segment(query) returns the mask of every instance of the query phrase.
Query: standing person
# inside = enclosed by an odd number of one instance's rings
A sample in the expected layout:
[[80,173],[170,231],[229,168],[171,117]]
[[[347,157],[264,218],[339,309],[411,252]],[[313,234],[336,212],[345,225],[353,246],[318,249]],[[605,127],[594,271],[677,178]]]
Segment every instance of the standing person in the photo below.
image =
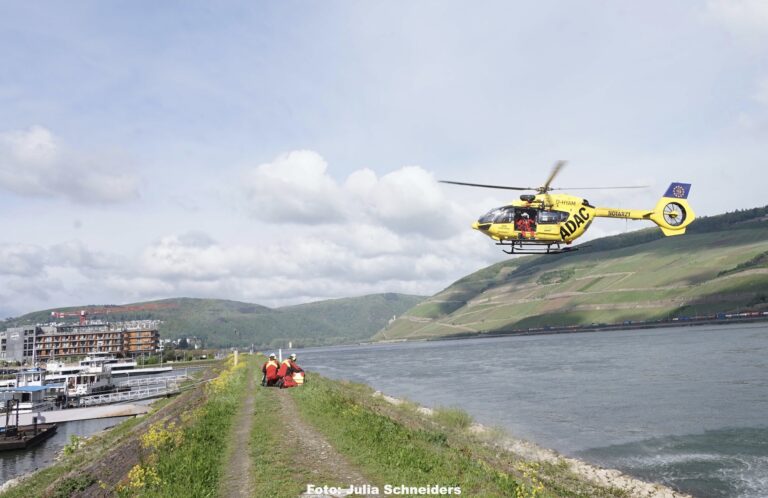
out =
[[293,378],[293,374],[299,372],[303,373],[303,369],[296,364],[297,355],[295,353],[290,355],[287,359],[283,361],[278,372],[278,376],[281,380],[278,385],[282,388],[296,387],[298,385]]
[[519,220],[517,221],[516,226],[517,230],[520,231],[523,238],[528,238],[533,239],[534,237],[533,227],[534,221],[532,220],[527,212],[523,212]]
[[262,385],[267,386],[275,386],[278,380],[278,373],[279,365],[276,358],[276,354],[270,354],[268,361],[264,363],[262,367],[263,377],[262,381]]

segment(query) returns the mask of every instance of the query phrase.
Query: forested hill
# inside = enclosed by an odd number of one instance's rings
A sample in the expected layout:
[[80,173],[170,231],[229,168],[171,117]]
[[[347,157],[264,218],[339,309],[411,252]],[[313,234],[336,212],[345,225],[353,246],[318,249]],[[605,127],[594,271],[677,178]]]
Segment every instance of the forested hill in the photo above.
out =
[[516,257],[491,266],[465,277],[411,309],[376,335],[379,340],[434,337],[464,333],[495,332],[532,327],[618,323],[630,320],[654,320],[695,314],[768,309],[768,206],[697,219],[683,236],[666,237],[655,227],[590,241],[582,250],[565,255]]
[[[247,346],[252,345],[281,347],[292,341],[294,346],[326,345],[366,341],[395,316],[413,307],[425,297],[421,296],[387,293],[350,298],[336,299],[274,309],[255,304],[235,301],[212,299],[178,298],[127,305],[137,307],[154,308],[140,311],[122,312],[92,317],[114,321],[144,319],[162,320],[160,330],[162,338],[197,337],[202,339],[206,347],[219,347],[235,345]],[[51,320],[51,310],[43,310],[5,321],[3,328],[23,324],[47,323]],[[88,306],[55,309],[57,311],[78,311]]]

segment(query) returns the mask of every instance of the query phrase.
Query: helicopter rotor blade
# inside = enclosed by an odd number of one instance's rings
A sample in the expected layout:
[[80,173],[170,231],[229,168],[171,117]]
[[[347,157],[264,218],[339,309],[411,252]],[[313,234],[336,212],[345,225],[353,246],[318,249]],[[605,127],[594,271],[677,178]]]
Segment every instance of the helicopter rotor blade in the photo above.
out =
[[537,190],[537,189],[529,187],[523,187],[505,186],[495,185],[481,184],[441,180],[438,182],[443,183],[457,185],[497,189],[514,190],[526,191]]
[[551,183],[565,165],[567,161],[563,160],[558,160],[555,164],[548,178],[543,186],[538,189],[541,193],[545,193],[550,190],[551,190],[550,185]]
[[637,189],[648,188],[651,186],[646,185],[644,186],[610,186],[602,187],[581,187],[569,188],[565,187],[557,188],[552,188],[548,190],[598,190],[621,189]]

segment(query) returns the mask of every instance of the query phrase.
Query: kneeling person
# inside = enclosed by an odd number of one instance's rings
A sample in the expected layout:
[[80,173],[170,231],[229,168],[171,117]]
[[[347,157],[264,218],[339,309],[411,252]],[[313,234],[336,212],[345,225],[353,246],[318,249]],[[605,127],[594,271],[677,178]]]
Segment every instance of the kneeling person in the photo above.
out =
[[303,384],[303,369],[296,364],[296,354],[291,354],[287,359],[283,361],[278,372],[278,377],[282,380],[277,384],[283,388],[295,387],[300,384],[294,379],[294,375],[300,374],[301,380]]
[[275,386],[279,380],[278,373],[279,365],[276,358],[276,354],[270,354],[268,361],[263,364],[262,368],[263,376],[262,385],[269,386]]

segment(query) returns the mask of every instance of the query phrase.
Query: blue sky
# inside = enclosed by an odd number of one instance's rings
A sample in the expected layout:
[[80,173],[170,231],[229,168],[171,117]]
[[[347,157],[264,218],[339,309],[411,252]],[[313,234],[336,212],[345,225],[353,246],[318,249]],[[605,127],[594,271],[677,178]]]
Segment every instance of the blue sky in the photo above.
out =
[[[120,303],[180,295],[231,298],[275,306],[327,298],[389,291],[433,294],[461,276],[505,257],[487,240],[467,227],[478,214],[509,200],[503,192],[465,190],[436,184],[437,179],[528,185],[541,184],[556,159],[571,161],[556,183],[562,186],[649,184],[648,191],[589,193],[594,203],[619,207],[650,207],[671,181],[693,182],[691,202],[701,215],[765,204],[768,110],[768,4],[758,0],[672,2],[554,1],[530,2],[3,2],[0,24],[0,201],[3,229],[0,239],[0,315],[7,316],[42,308],[93,303]],[[593,237],[641,227],[607,220],[590,229]]]

